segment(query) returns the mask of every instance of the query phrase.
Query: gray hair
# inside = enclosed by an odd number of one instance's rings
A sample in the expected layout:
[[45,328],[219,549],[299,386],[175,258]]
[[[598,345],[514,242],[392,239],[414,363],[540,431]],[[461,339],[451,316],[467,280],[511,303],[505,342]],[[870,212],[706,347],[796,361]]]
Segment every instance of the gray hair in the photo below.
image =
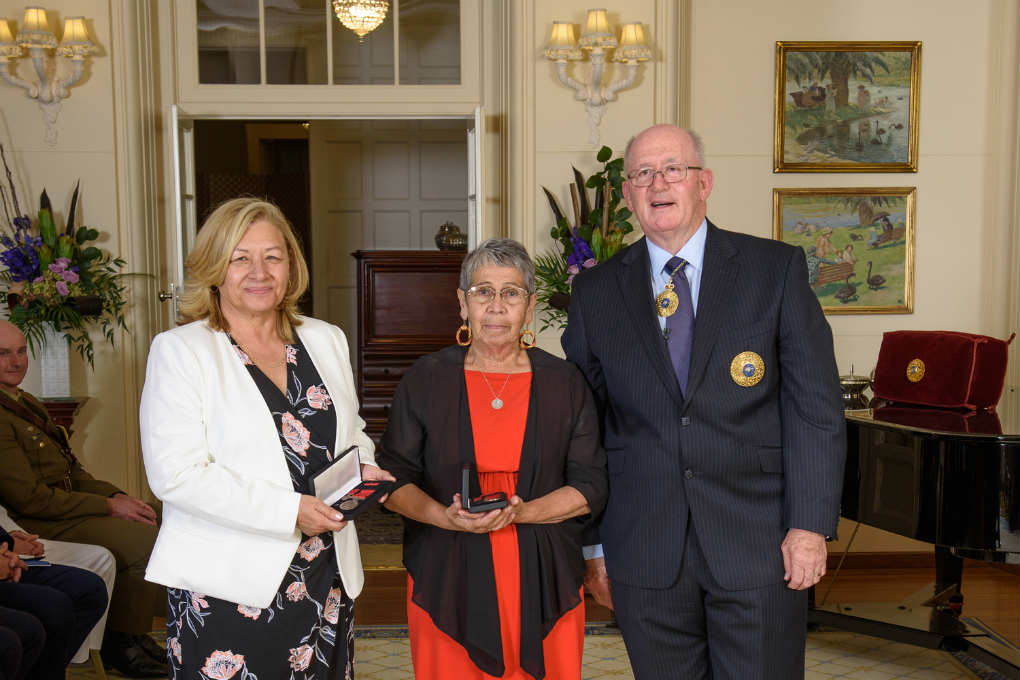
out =
[[459,284],[462,290],[466,291],[470,288],[475,271],[482,266],[493,265],[504,267],[511,267],[520,272],[524,280],[524,286],[530,294],[535,292],[535,274],[534,265],[524,246],[512,239],[490,239],[485,241],[467,255],[462,262]]
[[[703,140],[699,133],[690,128],[678,128],[688,134],[693,144],[698,164],[705,167],[705,149]],[[625,175],[630,166],[628,161],[631,148],[636,139],[637,135],[630,138],[625,148],[624,155],[624,171]]]

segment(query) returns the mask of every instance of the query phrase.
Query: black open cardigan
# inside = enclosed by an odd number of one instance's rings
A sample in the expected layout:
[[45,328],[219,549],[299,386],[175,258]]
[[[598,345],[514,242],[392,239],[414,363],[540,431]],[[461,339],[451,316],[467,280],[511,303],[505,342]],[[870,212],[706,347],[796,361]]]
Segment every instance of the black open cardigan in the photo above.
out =
[[[396,477],[398,487],[411,482],[445,506],[459,490],[462,463],[476,460],[464,374],[465,348],[452,346],[419,359],[404,376],[397,389],[377,458],[380,465]],[[608,497],[607,457],[601,445],[595,404],[583,376],[575,366],[538,349],[530,349],[532,378],[516,493],[526,502],[566,485],[576,488],[586,499],[594,516],[600,513]],[[412,600],[428,613],[438,628],[462,645],[480,670],[499,677],[504,671],[491,546],[488,535],[446,530],[405,519],[403,561],[414,581]],[[578,604],[585,567],[581,549],[581,533],[590,519],[590,514],[554,524],[517,524],[521,581],[521,667],[538,680],[545,676],[542,642],[559,618]],[[472,495],[479,492],[477,475],[472,479]]]

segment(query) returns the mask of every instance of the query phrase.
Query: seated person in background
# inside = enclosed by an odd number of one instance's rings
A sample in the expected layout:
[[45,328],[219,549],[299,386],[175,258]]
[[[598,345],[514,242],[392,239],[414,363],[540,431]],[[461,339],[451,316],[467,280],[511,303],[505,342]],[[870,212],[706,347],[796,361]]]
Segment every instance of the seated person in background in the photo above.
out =
[[[37,535],[27,533],[11,519],[6,509],[0,504],[0,529],[6,529],[15,541],[14,553],[20,555],[30,555],[37,558],[43,558],[49,563],[76,567],[90,571],[102,578],[105,583],[108,597],[111,596],[116,574],[116,562],[111,552],[101,546],[40,539]],[[106,622],[106,611],[95,625],[85,641],[71,660],[71,663],[83,663],[89,659],[89,649],[100,649]],[[1,673],[0,680],[5,680]]]
[[53,422],[41,403],[18,387],[26,375],[28,362],[25,337],[17,327],[7,321],[0,321],[0,494],[0,501],[23,528],[46,539],[101,545],[112,552],[117,562],[117,574],[102,651],[104,661],[126,676],[158,677],[167,675],[166,652],[146,635],[152,628],[152,617],[163,612],[164,589],[144,580],[144,572],[157,535],[155,510],[144,502],[130,496],[108,482],[95,479],[80,465],[70,448],[66,431]]
[[[38,620],[45,632],[42,652],[29,667],[23,655],[21,663],[24,676],[39,680],[60,680],[64,678],[66,666],[94,625],[104,614],[108,601],[105,585],[100,577],[86,570],[59,565],[29,567],[14,552],[16,546],[25,547],[0,527],[0,607],[28,614]],[[36,627],[29,623],[29,631]],[[0,613],[0,623],[5,618]]]

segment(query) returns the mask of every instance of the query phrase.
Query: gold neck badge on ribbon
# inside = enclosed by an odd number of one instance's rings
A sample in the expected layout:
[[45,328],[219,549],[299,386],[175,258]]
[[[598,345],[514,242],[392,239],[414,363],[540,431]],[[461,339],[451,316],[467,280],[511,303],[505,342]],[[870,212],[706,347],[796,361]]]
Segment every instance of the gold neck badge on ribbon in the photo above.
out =
[[674,286],[671,280],[662,292],[657,296],[655,301],[656,305],[656,310],[659,316],[664,317],[668,317],[675,313],[678,307],[679,299],[677,295],[674,291]]
[[679,298],[674,291],[675,287],[672,280],[677,271],[681,269],[687,264],[686,261],[682,261],[670,274],[669,279],[664,289],[655,299],[656,310],[659,316],[664,317],[669,317],[675,313],[678,307],[679,302]]

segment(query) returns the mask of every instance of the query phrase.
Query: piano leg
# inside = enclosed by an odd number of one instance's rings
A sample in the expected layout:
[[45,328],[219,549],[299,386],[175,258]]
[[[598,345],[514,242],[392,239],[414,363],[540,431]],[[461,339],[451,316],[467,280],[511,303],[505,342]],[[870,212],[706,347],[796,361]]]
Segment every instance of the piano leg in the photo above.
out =
[[935,545],[935,578],[934,591],[936,595],[945,591],[955,586],[955,592],[960,593],[961,589],[964,559],[953,554],[951,548]]

